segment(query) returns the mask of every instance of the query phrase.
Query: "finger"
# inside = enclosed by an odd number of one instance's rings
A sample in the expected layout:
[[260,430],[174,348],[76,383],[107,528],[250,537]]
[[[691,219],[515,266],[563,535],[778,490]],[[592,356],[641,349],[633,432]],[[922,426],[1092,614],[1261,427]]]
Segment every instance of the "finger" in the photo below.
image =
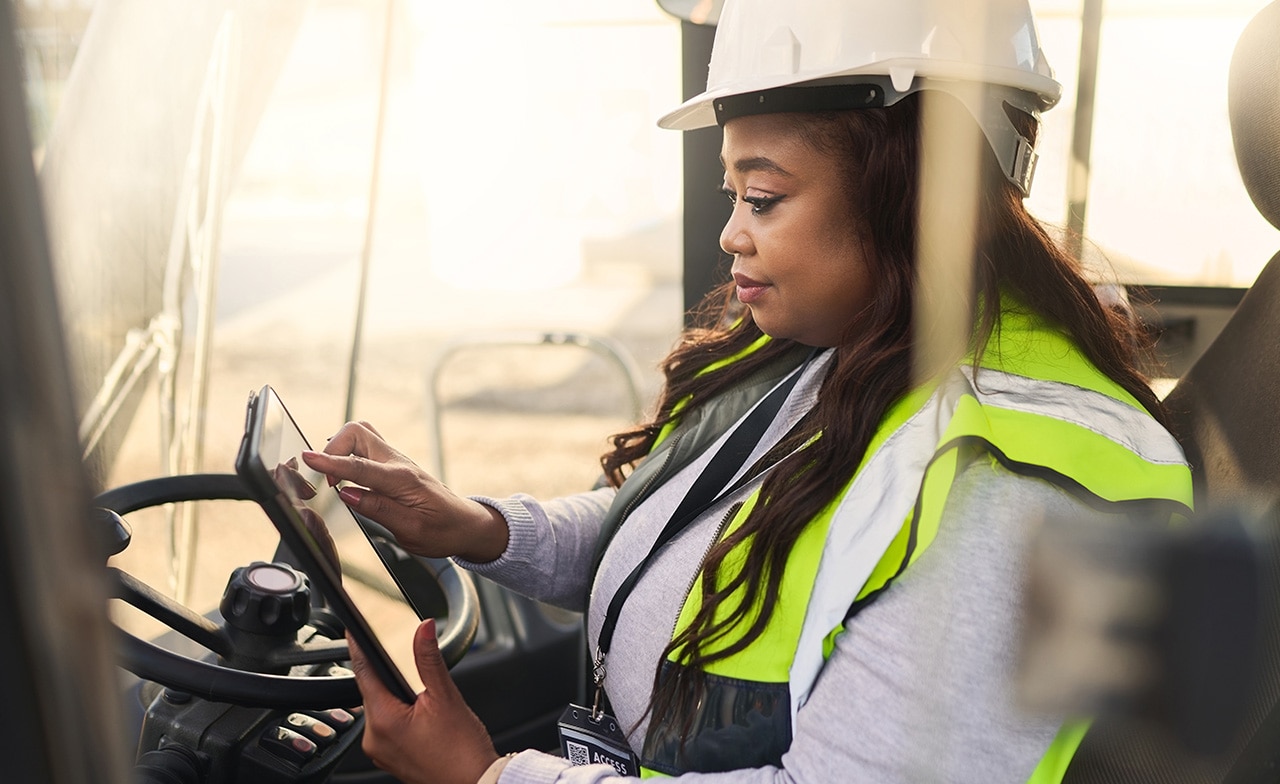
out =
[[330,488],[335,486],[344,479],[333,472],[337,466],[336,458],[327,454],[310,450],[305,450],[301,452],[302,461],[312,469],[324,475]]
[[380,706],[386,705],[389,699],[397,704],[401,701],[394,697],[372,670],[367,659],[349,632],[346,636],[348,644],[351,667],[359,690],[364,700],[366,708],[371,708],[376,712]]
[[388,459],[396,453],[368,423],[354,422],[345,425],[329,440],[323,451],[328,454],[351,455],[358,455],[381,461]]
[[382,469],[383,464],[358,456],[343,456],[310,451],[303,451],[302,455],[304,462],[313,469],[325,475],[332,486],[339,481],[349,481],[364,485],[373,484],[380,473],[386,473]]
[[416,667],[424,686],[424,690],[429,696],[438,698],[444,690],[454,688],[451,678],[438,646],[436,623],[434,618],[427,618],[420,624],[415,633],[413,641],[413,649]]
[[366,755],[378,768],[385,768],[381,752],[387,748],[388,738],[395,738],[395,728],[406,725],[411,708],[392,695],[370,666],[363,652],[348,632],[347,639],[352,670],[364,704],[366,724],[361,744]]

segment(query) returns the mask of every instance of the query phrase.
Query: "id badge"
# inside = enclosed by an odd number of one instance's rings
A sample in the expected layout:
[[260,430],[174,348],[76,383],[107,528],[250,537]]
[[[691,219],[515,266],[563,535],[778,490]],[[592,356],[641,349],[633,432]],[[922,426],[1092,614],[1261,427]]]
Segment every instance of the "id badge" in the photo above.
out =
[[640,775],[639,764],[615,718],[606,713],[601,713],[598,720],[593,718],[592,709],[570,704],[560,717],[558,724],[561,747],[564,757],[574,765],[607,764],[615,768],[620,775],[636,777]]

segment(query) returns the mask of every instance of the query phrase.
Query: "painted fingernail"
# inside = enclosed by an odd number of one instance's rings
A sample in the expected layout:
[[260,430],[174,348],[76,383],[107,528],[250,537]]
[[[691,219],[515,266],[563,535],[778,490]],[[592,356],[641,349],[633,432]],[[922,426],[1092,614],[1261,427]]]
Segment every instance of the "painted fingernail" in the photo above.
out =
[[362,499],[364,492],[357,488],[349,487],[345,487],[339,490],[339,495],[346,504],[353,505],[358,504]]

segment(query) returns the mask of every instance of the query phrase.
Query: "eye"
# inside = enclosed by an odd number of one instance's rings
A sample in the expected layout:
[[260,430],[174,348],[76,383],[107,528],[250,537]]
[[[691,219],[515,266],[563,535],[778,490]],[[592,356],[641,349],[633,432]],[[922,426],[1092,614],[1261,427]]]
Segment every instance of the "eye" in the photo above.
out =
[[[752,214],[757,216],[764,215],[776,204],[785,198],[784,194],[774,196],[741,196],[742,201],[750,205]],[[719,190],[732,204],[736,205],[739,199],[736,193],[729,185],[725,184]]]
[[744,196],[743,201],[752,206],[751,214],[759,216],[767,213],[772,207],[785,198],[785,196],[780,195],[766,197]]

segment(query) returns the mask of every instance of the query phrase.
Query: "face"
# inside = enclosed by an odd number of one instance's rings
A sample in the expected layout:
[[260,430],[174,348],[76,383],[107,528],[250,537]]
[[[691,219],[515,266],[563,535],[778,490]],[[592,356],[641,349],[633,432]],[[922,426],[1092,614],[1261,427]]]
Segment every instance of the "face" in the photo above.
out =
[[724,191],[734,204],[732,214],[720,237],[721,248],[734,257],[732,269],[739,300],[749,308],[758,326],[771,337],[792,339],[806,345],[826,347],[836,345],[853,315],[862,309],[870,297],[870,281],[861,233],[852,219],[836,161],[828,154],[819,152],[803,140],[794,127],[795,115],[742,116],[725,124],[721,159],[725,169]]

